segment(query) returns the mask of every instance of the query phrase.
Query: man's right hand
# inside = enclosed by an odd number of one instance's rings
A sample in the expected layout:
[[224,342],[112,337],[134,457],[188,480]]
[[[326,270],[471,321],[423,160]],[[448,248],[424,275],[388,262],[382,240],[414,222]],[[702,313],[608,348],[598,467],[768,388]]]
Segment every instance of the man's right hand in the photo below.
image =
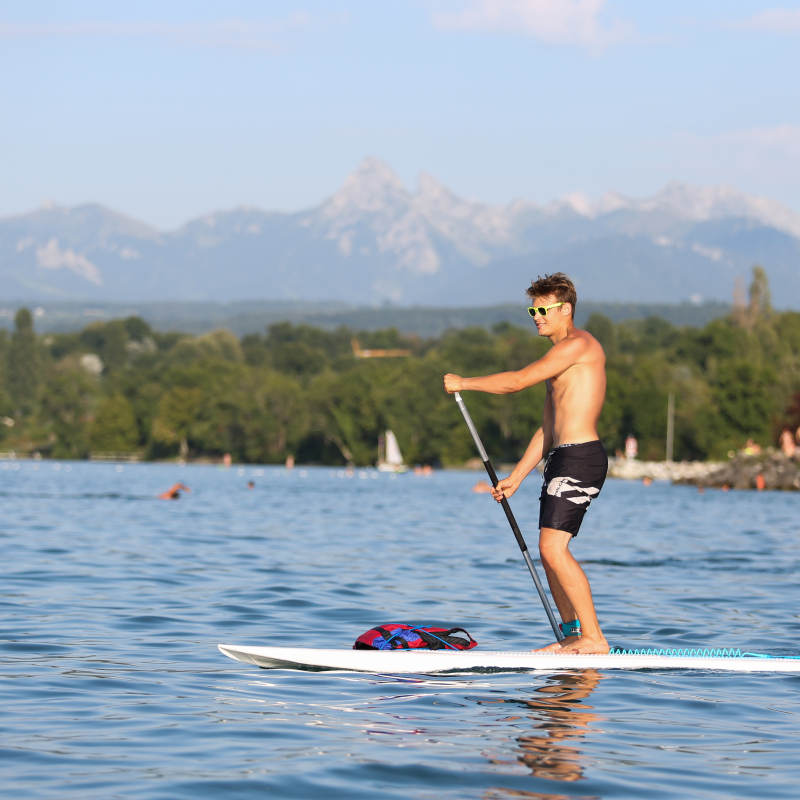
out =
[[496,487],[492,487],[492,495],[497,502],[501,502],[504,497],[508,499],[514,494],[520,484],[510,476],[499,481]]
[[444,389],[450,394],[462,391],[462,383],[463,379],[459,376],[454,374],[448,374],[444,376]]

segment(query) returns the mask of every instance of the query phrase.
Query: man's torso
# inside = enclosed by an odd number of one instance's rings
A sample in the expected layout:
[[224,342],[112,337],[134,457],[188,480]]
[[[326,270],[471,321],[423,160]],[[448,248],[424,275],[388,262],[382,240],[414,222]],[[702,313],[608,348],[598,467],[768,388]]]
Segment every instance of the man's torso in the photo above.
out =
[[575,362],[561,373],[547,381],[547,390],[552,403],[553,415],[552,437],[554,446],[570,443],[588,442],[598,439],[597,424],[603,406],[606,388],[605,355],[599,343],[587,332],[574,329],[570,335],[580,339],[582,346]]

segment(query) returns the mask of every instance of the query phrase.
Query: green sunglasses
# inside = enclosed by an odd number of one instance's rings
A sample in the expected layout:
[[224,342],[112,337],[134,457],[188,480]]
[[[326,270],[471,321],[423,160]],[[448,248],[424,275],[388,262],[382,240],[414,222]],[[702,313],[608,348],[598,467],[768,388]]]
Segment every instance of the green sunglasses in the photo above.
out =
[[537,313],[543,317],[547,316],[547,311],[552,308],[558,307],[564,305],[564,302],[560,302],[558,303],[552,304],[545,307],[529,307],[527,310],[530,316],[534,318]]

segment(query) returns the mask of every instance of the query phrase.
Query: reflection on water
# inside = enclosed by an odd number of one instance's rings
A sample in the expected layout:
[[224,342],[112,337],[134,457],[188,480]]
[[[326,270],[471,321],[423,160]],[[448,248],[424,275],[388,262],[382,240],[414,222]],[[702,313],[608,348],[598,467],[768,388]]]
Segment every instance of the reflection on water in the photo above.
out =
[[502,789],[489,789],[483,797],[483,800],[505,800],[508,798],[528,798],[531,800],[601,800],[597,795],[570,795],[547,793],[531,792],[522,790]]
[[601,800],[597,795],[570,795],[547,793],[531,792],[522,790],[502,789],[489,789],[483,797],[483,800],[505,800],[508,798],[528,798],[532,800]]
[[546,685],[535,689],[535,697],[523,703],[534,712],[529,718],[538,722],[535,728],[539,733],[518,737],[521,750],[519,760],[531,769],[534,776],[563,781],[576,781],[583,777],[581,751],[568,743],[581,740],[592,722],[599,719],[590,706],[583,704],[604,677],[594,669],[576,673],[560,674],[552,677]]
[[[481,699],[481,703],[502,703],[518,705],[532,712],[524,716],[534,722],[534,732],[517,737],[520,752],[516,759],[529,768],[533,777],[562,782],[574,782],[583,779],[584,757],[574,743],[580,741],[590,729],[591,725],[602,718],[585,702],[604,677],[597,670],[585,670],[580,672],[557,674],[549,677],[544,685],[533,690],[534,696],[527,700],[513,698]],[[485,796],[486,800],[498,800],[502,797],[526,797],[544,800],[565,800],[565,795],[498,789],[492,788]],[[516,722],[525,717],[509,716],[505,721]]]

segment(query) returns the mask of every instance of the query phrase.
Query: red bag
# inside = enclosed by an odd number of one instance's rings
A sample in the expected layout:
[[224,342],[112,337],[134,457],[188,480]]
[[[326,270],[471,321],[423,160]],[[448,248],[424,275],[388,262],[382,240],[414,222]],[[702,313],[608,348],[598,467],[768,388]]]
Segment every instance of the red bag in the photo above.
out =
[[[384,650],[428,648],[434,650],[442,649],[465,650],[474,648],[478,644],[464,628],[456,627],[450,629],[432,626],[415,627],[403,624],[389,624],[375,627],[358,637],[352,649]],[[457,631],[466,634],[467,638],[453,636]]]

